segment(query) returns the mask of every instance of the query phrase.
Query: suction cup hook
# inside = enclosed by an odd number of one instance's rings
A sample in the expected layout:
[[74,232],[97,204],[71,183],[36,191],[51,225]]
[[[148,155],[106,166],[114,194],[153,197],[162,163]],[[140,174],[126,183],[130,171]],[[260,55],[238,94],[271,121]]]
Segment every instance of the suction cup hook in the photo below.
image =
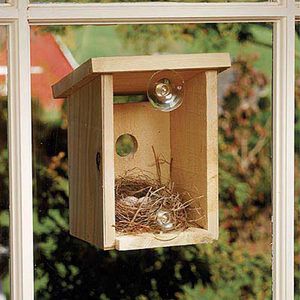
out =
[[172,70],[162,70],[154,73],[151,77],[148,84],[147,95],[149,100],[154,107],[162,111],[167,112],[174,110],[182,104],[184,96],[184,80],[179,73]]

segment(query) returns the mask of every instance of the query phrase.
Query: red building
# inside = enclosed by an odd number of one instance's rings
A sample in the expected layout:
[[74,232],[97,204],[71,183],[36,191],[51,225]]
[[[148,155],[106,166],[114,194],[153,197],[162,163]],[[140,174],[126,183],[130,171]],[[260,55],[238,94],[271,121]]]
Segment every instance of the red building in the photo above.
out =
[[[59,110],[64,100],[53,100],[52,96],[51,85],[73,70],[78,65],[67,47],[62,42],[59,37],[55,37],[51,33],[32,30],[31,33],[31,93],[33,99],[39,101],[40,105],[46,110]],[[4,46],[0,52],[0,95],[6,96],[7,92],[6,84],[7,82],[7,52]]]

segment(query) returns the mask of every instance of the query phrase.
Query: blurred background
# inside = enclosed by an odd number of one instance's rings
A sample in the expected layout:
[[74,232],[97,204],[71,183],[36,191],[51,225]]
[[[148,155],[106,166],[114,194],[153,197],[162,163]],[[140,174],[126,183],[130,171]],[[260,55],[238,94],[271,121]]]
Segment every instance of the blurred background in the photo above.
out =
[[[213,24],[122,25],[112,26],[34,26],[31,31],[31,47],[33,152],[35,295],[36,299],[257,299],[271,299],[272,270],[271,266],[272,252],[272,81],[272,25],[267,23],[256,23],[230,24]],[[233,64],[230,69],[219,75],[218,97],[219,109],[219,174],[220,236],[218,241],[207,245],[164,248],[124,252],[110,251],[104,252],[69,235],[68,230],[67,124],[65,100],[52,100],[51,85],[56,82],[90,57],[124,55],[187,53],[200,53],[204,52],[230,52]],[[8,207],[7,120],[7,76],[0,73],[0,242],[0,279],[5,295],[9,298],[8,264],[9,260],[8,241],[9,216]],[[296,206],[295,287],[296,299],[300,299],[299,278],[300,251],[299,234],[300,170],[299,166],[300,144],[300,77],[296,75],[296,176]],[[0,71],[7,67],[7,41],[1,38],[0,45]],[[138,101],[142,98],[128,97],[117,98],[115,102]],[[299,39],[297,39],[298,55],[300,51]],[[298,25],[295,32],[300,32]]]
[[7,44],[8,32],[6,26],[0,26],[0,300],[6,300],[5,294],[9,295],[9,221],[9,193],[8,170],[8,152],[7,119],[8,97],[7,81],[8,77]]

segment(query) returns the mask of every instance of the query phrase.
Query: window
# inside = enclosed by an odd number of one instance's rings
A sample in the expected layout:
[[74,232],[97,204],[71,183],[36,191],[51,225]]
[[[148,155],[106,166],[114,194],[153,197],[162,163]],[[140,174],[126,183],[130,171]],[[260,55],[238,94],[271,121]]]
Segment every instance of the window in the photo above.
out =
[[[271,222],[272,210],[271,192],[272,180],[272,162],[271,158],[272,136],[272,25],[267,23],[224,23],[202,24],[185,23],[181,24],[170,24],[90,26],[31,26],[31,68],[36,68],[37,62],[46,72],[32,75],[33,138],[34,202],[35,295],[37,299],[44,299],[50,296],[57,298],[77,297],[84,298],[105,296],[110,299],[150,297],[156,292],[162,299],[175,298],[177,294],[217,298],[234,296],[238,298],[263,296],[266,300],[271,297],[272,273],[272,226]],[[131,252],[123,253],[115,252],[114,257],[107,258],[106,253],[70,236],[68,232],[68,202],[66,102],[52,99],[50,85],[60,79],[53,70],[63,65],[66,73],[71,70],[73,60],[80,64],[90,57],[110,55],[139,55],[157,53],[186,53],[216,52],[221,50],[231,54],[233,65],[231,69],[219,76],[219,117],[220,229],[220,239],[212,245],[169,248],[162,248],[159,254],[154,250],[140,250],[138,262],[131,266],[133,258]],[[125,134],[125,147],[120,147],[123,156],[136,150],[131,136]],[[61,50],[68,49],[72,59],[66,59],[54,45],[57,39]],[[106,273],[102,268],[117,270],[127,269],[126,276],[122,273],[116,277],[113,272]],[[37,81],[47,86],[48,96],[40,94]],[[235,275],[223,274],[221,270],[222,262],[226,270],[235,270]],[[126,99],[119,97],[114,101],[139,101],[141,97]],[[246,33],[254,39],[241,40],[237,37]],[[161,265],[159,269],[148,270],[154,262]],[[49,60],[45,51],[50,48],[53,61]],[[253,279],[252,274],[256,274],[257,284],[248,285]],[[230,279],[228,291],[224,290],[225,282]],[[109,288],[108,282],[114,282],[115,289]],[[149,286],[149,281],[156,281],[156,286]],[[172,289],[166,288],[173,279]],[[186,278],[181,278],[183,273],[190,273]],[[42,80],[43,76],[49,78],[50,82]],[[164,281],[156,274],[164,274]],[[243,88],[237,91],[237,87],[244,84]],[[150,39],[154,31],[156,39]],[[211,282],[218,277],[218,282]],[[99,278],[98,273],[104,274]],[[264,43],[260,39],[262,34]]]
[[[294,114],[295,20],[300,14],[300,10],[294,2],[230,3],[166,3],[160,2],[115,4],[87,3],[76,4],[68,3],[57,4],[53,3],[33,4],[21,1],[1,4],[0,23],[7,26],[9,51],[8,72],[9,76],[8,85],[9,162],[10,214],[10,278],[12,299],[33,299],[35,278],[36,298],[71,297],[69,282],[63,282],[67,271],[73,276],[75,287],[78,271],[78,265],[65,269],[63,262],[80,251],[95,255],[103,264],[98,271],[107,270],[107,262],[113,253],[103,256],[79,242],[71,241],[74,251],[63,254],[62,243],[68,243],[69,238],[65,221],[67,210],[65,206],[67,199],[65,159],[65,126],[63,117],[52,112],[44,114],[37,104],[43,104],[48,110],[63,103],[48,102],[35,101],[34,89],[30,87],[37,77],[41,66],[34,63],[34,38],[37,45],[41,45],[47,33],[56,31],[56,44],[68,45],[70,51],[69,64],[71,68],[94,53],[98,55],[95,38],[101,32],[102,43],[112,43],[111,49],[103,47],[103,55],[163,52],[209,52],[215,50],[206,40],[204,34],[194,37],[190,30],[193,26],[216,35],[211,39],[231,53],[238,53],[239,43],[221,44],[228,38],[225,33],[235,34],[238,41],[255,37],[260,43],[259,50],[261,58],[256,61],[256,70],[263,69],[268,76],[264,84],[264,78],[258,78],[265,88],[262,92],[270,100],[259,104],[266,112],[263,129],[268,136],[257,151],[264,151],[269,162],[266,167],[267,173],[261,176],[265,186],[259,185],[266,192],[261,205],[272,202],[273,208],[267,212],[266,222],[273,225],[273,237],[271,241],[271,229],[259,231],[265,238],[266,252],[269,256],[265,266],[266,277],[271,271],[271,242],[273,255],[272,270],[272,291],[270,279],[265,279],[264,286],[256,285],[257,291],[251,296],[279,299],[293,299],[293,284],[294,264],[293,218],[294,212]],[[60,277],[50,278],[59,282],[60,290],[47,289],[44,271],[51,267],[55,268]],[[62,189],[52,202],[53,207],[45,207],[41,201],[46,193],[58,193],[50,188],[56,183],[59,176]],[[151,285],[151,297],[158,297],[165,280],[161,277],[162,283],[147,281]],[[42,219],[46,210],[56,225],[61,226],[61,242],[57,242],[55,231],[50,219]],[[86,281],[86,295],[99,298],[100,294],[87,284],[94,281]],[[248,201],[247,186],[240,184],[240,201]],[[151,30],[162,37],[157,45],[146,34]],[[130,262],[143,261],[143,254],[127,254]],[[134,47],[126,46],[120,42],[120,35],[125,35]],[[222,125],[228,126],[228,120],[221,113],[219,130],[222,134]],[[60,251],[56,260],[46,256],[52,251]],[[50,143],[52,153],[45,153],[43,143]],[[187,39],[179,43],[172,38],[177,34]],[[180,250],[168,253],[180,260]],[[150,269],[162,263],[154,258]],[[47,222],[49,231],[39,226],[42,222]],[[193,272],[192,264],[185,258],[181,263],[187,263]],[[252,52],[250,43],[242,50]],[[108,41],[105,37],[105,32],[114,37]],[[255,264],[250,258],[247,262],[252,268]],[[47,165],[50,172],[41,176]],[[249,295],[246,286],[241,296]],[[185,294],[193,293],[186,285]],[[70,41],[70,35],[77,35],[77,39]],[[177,276],[191,276],[178,271]],[[84,43],[83,37],[88,37],[91,42]],[[223,287],[218,287],[218,291],[226,290],[225,282]],[[54,211],[62,208],[60,216]],[[230,193],[225,187],[221,187],[226,194]],[[89,267],[95,264],[95,260],[91,260]],[[236,267],[236,261],[232,260],[232,267]],[[57,34],[62,30],[66,31],[64,35]],[[240,115],[247,120],[250,115]],[[246,31],[251,37],[243,36]],[[233,230],[230,238],[235,239]],[[260,260],[259,268],[265,263]],[[250,67],[245,60],[245,67]],[[248,30],[240,30],[248,26]],[[122,260],[123,254],[117,259]],[[142,297],[142,291],[137,296]]]

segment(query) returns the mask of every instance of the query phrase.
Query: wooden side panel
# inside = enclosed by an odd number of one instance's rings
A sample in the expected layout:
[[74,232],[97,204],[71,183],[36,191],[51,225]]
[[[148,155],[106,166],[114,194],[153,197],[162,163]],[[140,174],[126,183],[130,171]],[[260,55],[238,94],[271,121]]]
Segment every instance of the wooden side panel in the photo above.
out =
[[115,184],[114,151],[114,142],[113,97],[113,75],[101,75],[101,88],[102,86],[101,94],[102,120],[102,169],[103,179],[101,187],[103,188],[102,201],[98,202],[99,206],[99,211],[103,212],[103,218],[102,222],[98,224],[99,228],[103,228],[103,249],[109,249],[114,248],[115,244]]
[[[154,155],[152,150],[152,146],[154,147],[156,154],[163,158],[168,162],[170,162],[170,117],[169,113],[163,112],[156,110],[147,102],[140,103],[116,104],[114,106],[114,128],[115,142],[120,135],[128,133],[132,135],[136,138],[138,147],[136,153],[121,158],[115,151],[115,176],[117,177],[124,174],[124,172],[136,168],[149,172],[157,178]],[[162,175],[162,180],[168,181],[170,177],[170,165],[166,163],[161,165]]]
[[217,239],[219,234],[219,220],[218,197],[219,193],[218,188],[218,114],[217,91],[217,71],[206,71],[206,92],[207,122],[207,130],[206,134],[207,144],[207,202],[208,226],[208,230],[212,235],[214,239]]
[[[196,212],[190,215],[192,219],[196,219],[199,226],[209,230],[217,230],[218,226],[216,226],[218,218],[217,216],[218,208],[217,204],[218,198],[218,170],[217,166],[218,158],[217,150],[218,145],[217,140],[217,108],[216,83],[217,71],[208,71],[199,74],[186,82],[185,97],[182,106],[171,113],[171,156],[173,161],[171,172],[171,178],[175,183],[175,187],[179,190],[186,190],[194,197],[202,197],[198,200],[197,207],[200,207],[200,215]],[[214,238],[218,235],[214,233]]]
[[114,189],[113,144],[113,104],[112,75],[101,75],[72,94],[68,102],[68,118],[69,122],[68,135],[68,153],[70,196],[70,234],[104,249],[113,247],[115,242],[114,221]]
[[198,225],[207,229],[207,195],[206,172],[207,165],[206,156],[206,130],[207,126],[206,111],[206,80],[205,73],[201,73],[185,83],[185,95],[183,103],[180,107],[171,113],[171,149],[172,165],[171,176],[172,180],[175,184],[176,189],[181,191],[184,190],[188,191],[192,197],[203,197],[198,200],[197,205],[201,207],[199,216],[197,213],[189,215],[193,219],[199,219]]

